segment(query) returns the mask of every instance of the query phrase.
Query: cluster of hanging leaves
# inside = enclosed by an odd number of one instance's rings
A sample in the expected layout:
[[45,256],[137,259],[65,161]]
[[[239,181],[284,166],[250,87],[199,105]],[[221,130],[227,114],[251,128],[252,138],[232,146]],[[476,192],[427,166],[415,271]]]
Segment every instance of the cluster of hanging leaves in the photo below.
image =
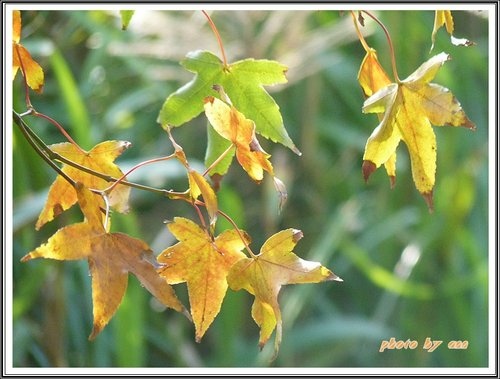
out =
[[[167,132],[175,152],[164,159],[175,158],[186,170],[189,188],[182,192],[163,190],[169,199],[188,201],[198,212],[200,224],[183,217],[175,217],[166,226],[178,242],[155,254],[145,241],[122,233],[110,232],[112,209],[123,213],[129,210],[130,183],[123,181],[126,176],[114,162],[131,144],[124,141],[105,141],[86,152],[73,141],[45,146],[62,163],[36,224],[37,230],[74,205],[79,205],[85,219],[81,222],[61,228],[43,244],[23,257],[22,262],[37,258],[64,260],[87,260],[92,281],[93,327],[89,339],[95,338],[108,323],[118,309],[126,290],[129,272],[134,274],[148,291],[167,307],[183,313],[194,323],[196,341],[200,341],[220,311],[227,290],[245,290],[255,297],[251,313],[260,330],[259,346],[263,348],[275,330],[275,357],[282,339],[282,319],[278,299],[281,287],[288,284],[311,283],[341,279],[320,263],[303,260],[292,251],[303,236],[300,230],[289,228],[270,236],[256,255],[251,248],[251,237],[218,208],[217,191],[221,179],[228,171],[235,157],[242,169],[258,185],[268,173],[274,183],[281,203],[287,199],[285,184],[275,175],[270,156],[259,144],[259,136],[284,145],[297,154],[301,154],[286,131],[279,107],[264,87],[286,83],[287,67],[276,61],[248,59],[229,64],[212,53],[200,50],[188,53],[181,65],[195,77],[169,96],[159,112],[158,123]],[[456,98],[448,89],[432,82],[439,69],[450,57],[445,53],[434,55],[407,78],[391,80],[379,62],[376,51],[367,44],[358,29],[360,40],[366,52],[359,71],[358,79],[366,99],[362,109],[364,113],[377,113],[379,124],[368,139],[365,149],[362,168],[365,181],[383,164],[394,187],[396,174],[396,148],[401,140],[408,146],[414,183],[431,208],[436,166],[436,139],[431,126],[460,126],[475,130]],[[191,168],[182,147],[174,141],[172,130],[187,124],[203,112],[207,120],[207,150],[205,158],[206,171],[201,173]],[[44,83],[43,70],[20,43],[21,31],[21,13],[13,11],[13,72],[21,71],[27,86],[40,93]],[[444,24],[453,44],[469,46],[471,42],[453,37],[454,26],[451,11],[436,11],[432,42],[433,48],[436,33]],[[173,285],[187,283],[189,298],[189,311],[176,296]],[[220,215],[228,218],[234,228],[215,235],[215,225]],[[122,30],[127,28],[134,12],[121,10]],[[206,209],[207,221],[199,207]]]
[[[87,152],[71,141],[47,146],[62,164],[59,174],[50,188],[46,202],[36,224],[37,230],[77,203],[85,217],[82,222],[61,228],[43,244],[23,257],[22,262],[38,258],[62,260],[87,260],[92,281],[93,327],[89,339],[94,339],[108,323],[118,309],[126,290],[129,272],[134,274],[148,291],[167,307],[183,313],[194,323],[196,341],[200,341],[218,314],[228,288],[236,291],[244,289],[255,297],[251,313],[260,330],[259,344],[262,349],[276,329],[275,357],[282,338],[282,321],[278,297],[282,285],[319,282],[342,279],[319,263],[301,259],[293,251],[303,232],[288,228],[269,237],[257,255],[251,251],[251,237],[230,220],[234,227],[216,236],[214,232],[218,216],[225,215],[218,207],[216,189],[207,176],[217,174],[218,179],[228,172],[234,156],[245,172],[258,184],[263,180],[265,171],[272,177],[281,203],[286,200],[286,186],[275,175],[269,154],[261,148],[256,134],[282,144],[300,155],[284,126],[279,107],[263,87],[286,82],[286,67],[276,61],[247,59],[228,65],[208,50],[188,53],[181,65],[195,74],[195,78],[168,97],[159,113],[158,121],[168,134],[174,149],[172,156],[187,169],[188,189],[183,192],[166,192],[169,198],[189,201],[198,211],[200,223],[177,216],[166,226],[179,242],[156,255],[145,241],[120,233],[110,233],[112,210],[127,213],[130,189],[123,180],[125,176],[114,160],[132,144],[124,141],[104,141]],[[184,125],[204,111],[207,119],[208,137],[205,174],[192,169],[182,148],[172,137],[173,128]],[[30,87],[38,91],[43,84],[43,72],[19,42],[21,27],[20,12],[15,12],[14,29],[14,57],[14,72],[20,67]],[[189,312],[176,296],[172,286],[186,281],[189,295]],[[134,12],[122,11],[122,29],[126,28]],[[204,207],[208,217],[207,221],[199,207]]]
[[[396,168],[396,148],[401,140],[406,144],[410,157],[413,180],[417,189],[423,196],[431,212],[433,208],[433,190],[435,182],[437,148],[435,135],[432,126],[461,126],[475,131],[475,125],[466,115],[458,101],[448,88],[431,82],[442,65],[451,58],[444,52],[430,58],[408,77],[401,81],[398,77],[393,83],[379,63],[375,49],[370,48],[360,34],[360,39],[366,52],[359,71],[358,80],[366,98],[362,109],[363,113],[377,113],[380,122],[368,139],[365,148],[362,167],[363,176],[366,181],[377,168],[384,165],[391,182],[391,188],[395,186]],[[450,11],[436,11],[434,30],[432,34],[432,47],[438,30],[444,23],[451,36],[453,31],[453,19]],[[452,42],[456,45],[470,46],[474,44],[464,39],[457,39],[452,36]]]

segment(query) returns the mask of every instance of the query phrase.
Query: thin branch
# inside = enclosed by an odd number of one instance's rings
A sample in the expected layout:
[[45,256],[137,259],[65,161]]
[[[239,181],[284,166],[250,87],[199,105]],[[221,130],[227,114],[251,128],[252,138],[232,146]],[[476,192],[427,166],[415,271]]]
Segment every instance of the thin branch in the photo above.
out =
[[32,147],[43,160],[60,175],[66,180],[73,186],[75,186],[75,181],[62,171],[60,167],[56,165],[44,149],[40,148],[38,144],[39,140],[37,136],[33,139],[33,134],[34,134],[17,112],[13,111],[13,117],[14,121],[21,131],[25,138]]
[[[108,182],[116,182],[118,179],[108,175],[91,169],[85,166],[83,166],[68,159],[53,151],[31,130],[17,113],[13,110],[13,115],[14,119],[22,124],[26,131],[36,142],[39,145],[41,150],[35,149],[42,157],[45,156],[50,162],[51,167],[56,166],[55,170],[59,173],[61,172],[60,168],[51,161],[57,160],[73,167],[79,170],[102,179]],[[121,184],[138,189],[143,190],[171,198],[172,199],[179,199],[191,202],[188,191],[182,192],[178,192],[162,189],[152,187],[128,181],[122,180]]]

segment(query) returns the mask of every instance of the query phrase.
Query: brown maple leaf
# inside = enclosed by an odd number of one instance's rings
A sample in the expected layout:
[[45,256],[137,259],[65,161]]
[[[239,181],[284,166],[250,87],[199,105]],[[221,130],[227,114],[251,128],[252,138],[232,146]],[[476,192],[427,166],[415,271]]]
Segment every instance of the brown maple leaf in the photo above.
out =
[[[159,262],[165,264],[159,271],[161,275],[165,277],[169,284],[187,282],[191,312],[196,331],[196,341],[199,342],[219,312],[228,287],[226,280],[227,273],[234,263],[246,256],[240,251],[245,247],[245,243],[235,230],[226,230],[214,239],[204,230],[191,220],[180,217],[176,217],[173,222],[168,224],[168,228],[180,242],[164,250],[157,258]],[[248,243],[248,236],[243,234]]]
[[[88,152],[84,152],[68,142],[51,145],[49,148],[56,153],[69,160],[80,165],[115,178],[120,178],[123,174],[117,165],[112,162],[126,149],[130,146],[130,143],[125,141],[105,141],[97,145]],[[36,224],[36,230],[40,229],[44,224],[52,220],[61,213],[74,205],[77,201],[77,195],[75,190],[71,184],[61,176],[59,174],[51,186],[48,195],[44,208],[40,214]],[[106,180],[66,164],[63,164],[62,171],[75,181],[79,181],[86,187],[99,190],[110,186]],[[109,203],[116,211],[124,213],[128,211],[128,201],[130,188],[124,185],[118,184],[109,195]],[[98,202],[102,208],[106,208],[102,197],[96,194],[94,201]]]
[[282,335],[282,323],[281,314],[278,302],[278,296],[281,286],[289,284],[306,283],[316,283],[331,280],[343,281],[339,277],[319,263],[301,259],[291,251],[303,235],[300,230],[292,229],[286,229],[273,235],[263,244],[260,254],[254,257],[241,259],[230,270],[227,279],[230,289],[237,290],[244,289],[255,296],[252,308],[252,316],[261,329],[259,344],[261,348],[265,345],[276,327],[275,348],[275,356],[277,355]]
[[149,246],[143,241],[121,233],[108,233],[103,226],[101,210],[92,193],[79,182],[75,187],[79,205],[85,217],[85,221],[64,227],[58,230],[47,242],[23,257],[22,262],[37,258],[44,258],[60,260],[72,260],[87,259],[92,279],[93,319],[93,329],[88,339],[93,340],[107,324],[118,308],[125,293],[128,281],[128,272],[133,273],[147,290],[166,306],[185,313],[184,307],[177,298],[171,286],[155,271],[159,266]]

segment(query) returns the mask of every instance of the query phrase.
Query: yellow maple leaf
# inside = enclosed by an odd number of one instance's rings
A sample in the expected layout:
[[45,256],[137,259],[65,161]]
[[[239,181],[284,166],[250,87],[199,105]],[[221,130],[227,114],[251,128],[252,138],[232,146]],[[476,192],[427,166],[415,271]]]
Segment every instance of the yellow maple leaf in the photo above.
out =
[[410,155],[413,179],[417,188],[426,200],[430,210],[433,210],[432,193],[435,181],[436,161],[436,139],[431,125],[442,126],[461,126],[474,130],[475,126],[466,115],[460,104],[450,91],[446,88],[430,82],[435,76],[439,69],[449,58],[448,54],[440,53],[427,61],[406,79],[396,83],[392,83],[384,87],[375,93],[364,102],[363,113],[383,113],[384,117],[368,139],[363,159],[363,173],[365,180],[382,164],[386,162],[393,155],[400,140],[404,140]]
[[[245,247],[245,243],[235,230],[226,230],[214,239],[204,230],[191,220],[180,217],[176,217],[172,223],[168,224],[169,229],[179,242],[163,251],[157,258],[159,262],[166,265],[159,270],[161,276],[165,277],[169,284],[187,282],[192,317],[196,331],[196,341],[199,342],[219,312],[228,287],[226,280],[227,272],[234,263],[246,256],[240,251]],[[244,233],[244,238],[249,239]]]
[[256,297],[252,307],[252,316],[261,329],[259,343],[261,348],[266,344],[276,327],[275,348],[275,357],[278,351],[282,336],[282,320],[278,300],[278,296],[281,286],[289,284],[306,283],[316,283],[329,280],[342,281],[339,277],[319,263],[301,259],[291,251],[303,235],[300,230],[292,229],[286,229],[271,236],[263,245],[259,255],[251,258],[245,258],[237,262],[230,270],[227,279],[230,289],[237,290],[244,289]]
[[457,38],[453,36],[454,28],[454,23],[452,15],[450,10],[435,10],[435,16],[434,25],[431,37],[432,41],[431,52],[434,47],[436,35],[439,29],[444,25],[445,25],[446,30],[450,36],[452,44],[456,46],[469,46],[474,45],[474,43],[464,38]]
[[252,179],[259,182],[263,179],[263,171],[266,171],[274,176],[272,164],[269,160],[270,155],[265,152],[260,145],[256,137],[255,130],[255,125],[253,121],[248,119],[234,107],[219,99],[212,97],[207,97],[204,101],[205,113],[210,123],[219,134],[224,138],[232,142],[236,150],[236,157],[239,163]]
[[[126,149],[130,146],[130,142],[120,141],[105,141],[97,145],[88,152],[81,151],[71,143],[61,143],[49,146],[51,150],[65,158],[80,165],[115,178],[120,178],[123,174],[117,165],[112,162]],[[44,224],[52,220],[61,213],[74,205],[77,201],[77,195],[72,185],[65,180],[62,176],[58,176],[50,188],[44,208],[40,214],[36,224],[36,230],[40,229]],[[76,181],[82,182],[84,186],[94,189],[104,189],[108,187],[110,183],[103,179],[66,164],[61,168],[63,172]],[[109,195],[109,203],[113,208],[119,212],[127,212],[130,188],[124,185],[118,184]],[[104,202],[101,196],[95,195],[95,201],[99,203],[101,207],[105,208]]]
[[21,12],[18,10],[13,10],[13,79],[14,79],[22,63],[27,84],[31,88],[38,93],[42,92],[44,83],[44,73],[41,67],[31,56],[27,49],[23,45],[19,43],[20,41],[22,25],[21,18]]
[[86,221],[64,227],[60,229],[42,245],[22,258],[22,262],[37,258],[44,258],[60,260],[72,260],[87,259],[92,279],[93,319],[93,329],[88,339],[94,339],[107,324],[118,308],[126,291],[129,272],[133,273],[139,280],[145,288],[166,306],[185,313],[184,307],[177,298],[172,288],[156,271],[159,266],[149,246],[143,241],[121,233],[108,233],[103,226],[101,210],[92,193],[78,181],[75,188],[80,206]]
[[[379,63],[376,51],[377,50],[367,47],[367,51],[359,70],[358,75],[358,80],[363,91],[365,98],[369,97],[382,88],[391,83],[391,81],[388,77],[385,71]],[[391,187],[394,187],[396,174],[396,153],[394,152],[387,161],[383,163],[391,182]],[[383,114],[378,114],[379,120],[382,121]]]
[[218,204],[215,192],[203,175],[192,169],[189,164],[186,156],[182,147],[176,143],[169,131],[169,137],[173,145],[175,151],[175,155],[179,161],[186,169],[188,174],[189,188],[189,194],[194,203],[199,198],[200,194],[205,202],[205,206],[210,219],[210,224],[213,229],[217,220],[218,208]]
[[217,219],[218,209],[218,205],[217,198],[215,192],[208,182],[201,174],[196,171],[190,169],[188,172],[189,184],[191,196],[195,200],[201,195],[205,203],[206,208],[208,214],[210,218],[210,223],[213,228]]

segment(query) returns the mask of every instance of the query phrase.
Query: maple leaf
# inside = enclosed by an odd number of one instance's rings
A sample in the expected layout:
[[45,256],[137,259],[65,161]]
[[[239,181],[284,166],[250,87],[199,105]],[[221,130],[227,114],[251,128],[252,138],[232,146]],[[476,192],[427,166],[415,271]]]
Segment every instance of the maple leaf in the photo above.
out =
[[[88,152],[80,150],[72,144],[67,142],[56,144],[49,146],[52,151],[73,162],[98,172],[117,178],[121,177],[123,174],[117,165],[112,162],[126,149],[130,146],[130,143],[125,141],[105,141],[97,145]],[[61,176],[58,175],[49,190],[48,197],[43,210],[40,214],[36,224],[36,230],[40,229],[44,224],[52,220],[61,213],[74,205],[77,201],[77,195],[72,185]],[[74,180],[81,182],[88,188],[97,189],[104,189],[110,185],[107,181],[91,174],[84,172],[79,169],[63,163],[62,171]],[[129,187],[119,184],[109,193],[109,203],[116,210],[123,213],[128,211],[128,199],[130,191]],[[105,208],[104,202],[101,196],[95,195],[95,201]]]
[[464,38],[456,38],[453,36],[454,28],[454,23],[452,15],[450,10],[435,10],[435,16],[434,25],[431,37],[432,41],[431,52],[434,47],[436,35],[439,29],[444,25],[445,25],[447,31],[450,36],[452,44],[456,46],[469,46],[474,45],[474,43]]
[[382,88],[366,100],[363,106],[363,113],[384,113],[383,119],[368,139],[363,159],[363,173],[365,180],[382,164],[392,157],[400,140],[404,141],[408,148],[411,160],[412,174],[416,187],[424,197],[431,212],[433,208],[432,199],[432,192],[435,180],[436,162],[436,139],[431,125],[442,126],[461,126],[474,130],[475,126],[467,117],[460,104],[450,91],[446,88],[430,82],[435,76],[440,67],[449,59],[448,53],[440,53],[427,61],[406,79],[397,83],[392,83]]
[[[369,97],[382,88],[391,83],[391,81],[388,77],[385,71],[379,63],[376,50],[368,47],[366,54],[363,60],[358,73],[358,80],[363,91],[365,98]],[[391,183],[391,188],[393,188],[395,184],[396,170],[396,153],[394,152],[387,161],[383,163]],[[383,114],[378,114],[379,120],[380,122],[382,120]]]
[[218,204],[216,195],[214,191],[206,179],[199,173],[191,169],[188,172],[189,184],[191,196],[195,201],[200,195],[203,197],[212,228],[214,227],[217,219],[218,209]]
[[244,233],[245,242],[235,230],[226,230],[214,239],[204,230],[191,220],[180,217],[175,217],[173,222],[168,224],[169,229],[179,242],[163,251],[157,258],[159,262],[166,265],[159,270],[161,276],[165,277],[169,284],[187,282],[192,317],[196,331],[196,341],[199,342],[219,312],[228,286],[226,280],[227,273],[234,263],[246,257],[241,251],[249,241],[249,237]]
[[198,50],[188,53],[186,57],[181,63],[185,69],[196,74],[192,81],[184,85],[168,97],[163,105],[157,121],[163,125],[180,126],[200,114],[203,110],[203,99],[213,94],[212,86],[216,84],[221,85],[232,100],[235,107],[256,123],[256,132],[273,141],[281,143],[300,155],[300,153],[289,136],[283,124],[283,120],[278,106],[274,100],[263,87],[287,82],[285,75],[287,67],[275,61],[265,60],[246,59],[224,66],[223,62],[211,52]]
[[182,147],[176,143],[172,136],[169,133],[169,137],[175,150],[175,155],[177,158],[186,169],[188,173],[189,188],[190,196],[194,203],[200,195],[202,196],[210,219],[210,224],[213,229],[217,220],[218,208],[218,204],[215,192],[203,175],[192,169],[189,164],[186,156]]
[[248,119],[234,107],[219,99],[212,97],[208,97],[204,99],[205,113],[210,123],[217,132],[224,138],[230,141],[234,145],[237,160],[252,179],[259,182],[263,179],[263,171],[267,171],[272,175],[274,175],[272,164],[269,160],[270,155],[265,152],[261,147],[255,135],[255,125],[253,121]]
[[60,260],[72,260],[87,259],[92,279],[93,321],[93,329],[88,339],[94,339],[107,324],[118,308],[126,291],[129,272],[133,273],[139,280],[145,288],[166,306],[185,313],[184,307],[177,298],[171,286],[163,278],[159,276],[156,270],[159,266],[149,246],[143,241],[121,233],[108,233],[103,225],[100,208],[93,195],[83,184],[78,182],[75,187],[81,209],[86,221],[61,228],[42,245],[22,258],[22,262],[37,258],[44,258]]
[[120,14],[122,23],[122,30],[126,30],[131,20],[131,19],[135,12],[134,10],[120,10]]
[[20,43],[21,31],[22,27],[21,14],[20,10],[14,10],[13,13],[13,79],[14,79],[20,67],[22,66],[28,86],[38,93],[42,93],[44,82],[44,73],[41,67],[31,56],[27,49]]
[[271,236],[263,245],[259,255],[251,258],[245,258],[237,262],[230,270],[227,279],[230,289],[235,290],[244,289],[256,297],[252,307],[252,316],[261,329],[259,343],[261,348],[266,344],[272,333],[276,327],[275,348],[275,357],[278,351],[282,335],[282,323],[281,314],[278,302],[278,295],[282,285],[302,283],[316,283],[329,280],[342,281],[339,277],[319,263],[301,259],[291,251],[303,235],[300,230],[292,229],[286,229]]

